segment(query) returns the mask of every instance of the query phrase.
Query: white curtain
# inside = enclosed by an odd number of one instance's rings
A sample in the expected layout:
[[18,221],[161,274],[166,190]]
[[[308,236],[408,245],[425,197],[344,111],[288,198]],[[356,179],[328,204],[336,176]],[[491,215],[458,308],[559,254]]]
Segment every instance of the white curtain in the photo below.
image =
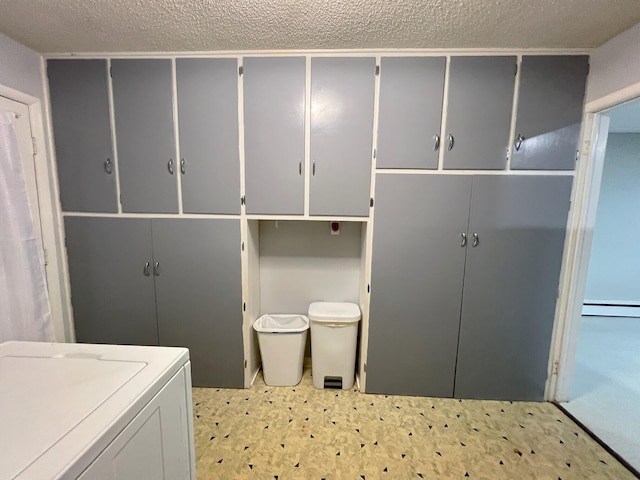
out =
[[0,343],[11,340],[54,341],[54,337],[43,263],[39,250],[39,244],[30,209],[23,170],[14,129],[15,114],[8,112],[0,112]]

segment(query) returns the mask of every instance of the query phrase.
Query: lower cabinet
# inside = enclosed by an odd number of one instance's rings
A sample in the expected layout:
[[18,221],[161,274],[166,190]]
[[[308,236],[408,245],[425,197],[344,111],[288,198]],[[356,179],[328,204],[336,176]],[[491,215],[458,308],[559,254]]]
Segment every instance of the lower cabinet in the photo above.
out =
[[408,175],[378,174],[376,182],[376,204],[374,232],[369,337],[366,392],[466,398],[533,400],[543,400],[572,181],[572,176],[516,175]]
[[242,295],[241,290],[240,227],[238,219],[156,219],[132,218],[65,217],[65,226],[76,340],[82,343],[98,343],[179,346],[190,348],[194,386],[243,388]]

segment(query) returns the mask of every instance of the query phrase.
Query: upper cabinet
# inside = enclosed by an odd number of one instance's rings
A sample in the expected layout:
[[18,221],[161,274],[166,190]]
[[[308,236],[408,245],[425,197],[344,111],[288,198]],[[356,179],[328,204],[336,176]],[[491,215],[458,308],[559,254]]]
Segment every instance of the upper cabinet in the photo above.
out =
[[516,56],[498,56],[494,57],[480,56],[451,56],[450,65],[447,115],[445,137],[441,140],[444,150],[444,169],[475,169],[500,170],[505,168],[506,164],[511,122],[516,69]]
[[179,126],[180,161],[179,167],[182,185],[183,212],[188,213],[240,214],[240,173],[238,119],[238,67],[236,58],[178,58],[176,62],[177,99]]
[[444,83],[446,61],[445,57],[384,57],[381,61],[377,147],[377,168],[437,169],[438,164]]
[[575,165],[581,126],[586,80],[589,68],[588,56],[550,56],[523,56],[522,60],[515,135],[511,165],[512,169],[562,170],[572,170]]
[[375,73],[375,58],[349,58],[324,57],[311,59],[311,122],[310,155],[311,166],[309,211],[311,215],[367,216],[369,212],[370,184],[372,156]]
[[302,57],[269,57],[255,58],[251,57],[243,59],[244,106],[245,175],[246,212],[250,214],[304,214],[305,122],[306,59]]
[[59,184],[62,209],[68,211],[117,212],[118,208],[115,183],[115,172],[110,125],[106,60],[48,60],[47,67]]
[[175,153],[175,147],[172,94],[172,67],[170,59],[120,59],[111,61],[112,84],[122,208],[124,212],[149,213],[178,213],[178,205],[176,173],[179,168]]

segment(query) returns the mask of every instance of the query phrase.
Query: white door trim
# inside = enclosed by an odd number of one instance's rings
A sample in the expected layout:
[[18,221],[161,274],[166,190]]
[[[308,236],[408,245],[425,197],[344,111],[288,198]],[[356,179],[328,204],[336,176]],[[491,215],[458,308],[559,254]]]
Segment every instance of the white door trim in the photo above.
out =
[[585,127],[581,147],[582,154],[577,165],[567,232],[567,246],[563,263],[558,302],[557,318],[554,328],[549,366],[550,370],[545,397],[548,400],[561,402],[569,400],[572,381],[585,288],[598,200],[608,132],[609,118],[600,114],[605,110],[640,96],[640,82],[586,104]]
[[[48,121],[48,102],[0,84],[0,95],[9,99],[28,106],[32,135],[35,139],[35,170],[38,189],[38,205],[41,223],[43,244],[47,254],[46,272],[52,319],[56,341],[61,342],[71,342],[75,339],[72,319],[63,228],[55,164],[53,160],[53,144],[50,125]],[[42,64],[42,73],[45,84],[44,64]]]

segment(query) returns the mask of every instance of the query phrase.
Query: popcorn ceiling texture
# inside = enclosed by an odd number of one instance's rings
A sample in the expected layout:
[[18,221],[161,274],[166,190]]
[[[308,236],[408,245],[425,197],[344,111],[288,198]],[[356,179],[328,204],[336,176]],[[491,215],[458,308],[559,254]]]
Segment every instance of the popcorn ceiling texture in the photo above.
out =
[[35,50],[45,53],[257,50],[395,48],[595,48],[640,21],[640,2],[635,0],[540,0],[525,2],[519,0],[192,0],[0,0],[0,31]]

